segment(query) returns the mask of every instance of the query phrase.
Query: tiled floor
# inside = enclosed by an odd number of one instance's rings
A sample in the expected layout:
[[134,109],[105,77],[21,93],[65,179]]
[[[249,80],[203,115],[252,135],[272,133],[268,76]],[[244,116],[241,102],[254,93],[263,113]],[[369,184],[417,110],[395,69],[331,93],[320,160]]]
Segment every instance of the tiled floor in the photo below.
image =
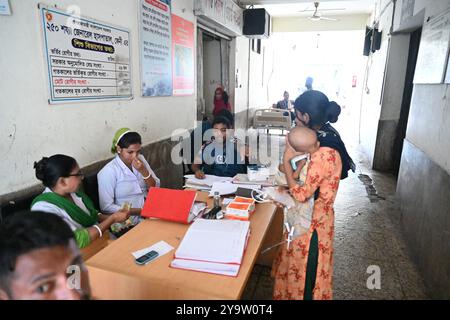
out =
[[[400,212],[395,197],[396,180],[394,176],[372,171],[359,150],[349,145],[350,152],[358,168],[356,173],[352,174],[341,183],[335,205],[335,214],[334,299],[427,299],[424,283],[410,259],[401,232],[399,221]],[[256,265],[242,298],[247,299],[271,299],[273,282],[270,276],[270,268]],[[367,289],[367,281],[371,274],[367,273],[369,266],[378,266],[381,273],[381,289]],[[371,183],[367,176],[372,179],[373,187],[369,187]]]

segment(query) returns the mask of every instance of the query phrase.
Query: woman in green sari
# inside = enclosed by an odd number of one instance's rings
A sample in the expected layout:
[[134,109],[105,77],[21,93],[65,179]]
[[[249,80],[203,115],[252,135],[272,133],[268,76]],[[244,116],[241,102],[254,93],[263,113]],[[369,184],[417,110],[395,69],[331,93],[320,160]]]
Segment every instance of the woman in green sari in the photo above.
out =
[[56,214],[62,218],[71,228],[74,231],[77,244],[81,248],[88,246],[91,242],[100,237],[107,231],[112,224],[125,221],[129,218],[130,214],[129,210],[120,210],[111,215],[105,215],[99,212],[95,209],[92,200],[85,194],[78,190],[84,177],[75,159],[65,155],[54,155],[49,158],[45,157],[38,162],[34,163],[37,178],[42,181],[46,189],[32,201],[31,211],[42,211]]

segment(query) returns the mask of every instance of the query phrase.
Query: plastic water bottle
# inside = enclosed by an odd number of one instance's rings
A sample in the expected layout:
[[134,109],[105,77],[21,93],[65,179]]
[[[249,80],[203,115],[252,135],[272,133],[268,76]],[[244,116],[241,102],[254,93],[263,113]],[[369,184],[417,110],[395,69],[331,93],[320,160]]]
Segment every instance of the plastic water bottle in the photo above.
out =
[[217,190],[214,194],[214,207],[219,207],[221,206],[220,201],[220,196],[218,191]]

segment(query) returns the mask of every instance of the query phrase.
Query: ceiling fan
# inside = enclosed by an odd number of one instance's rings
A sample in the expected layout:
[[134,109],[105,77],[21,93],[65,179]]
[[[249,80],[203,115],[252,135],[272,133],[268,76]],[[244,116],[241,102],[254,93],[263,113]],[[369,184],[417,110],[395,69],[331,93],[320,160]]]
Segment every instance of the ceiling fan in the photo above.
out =
[[[307,18],[310,19],[308,20],[315,21],[325,20],[330,21],[337,21],[338,19],[326,17],[322,16],[320,12],[318,11],[319,3],[320,2],[314,2],[315,9],[313,15]],[[321,11],[323,11],[327,10],[331,11],[342,10],[346,10],[343,8],[338,8],[336,9],[325,9]],[[306,9],[305,11],[307,11]]]

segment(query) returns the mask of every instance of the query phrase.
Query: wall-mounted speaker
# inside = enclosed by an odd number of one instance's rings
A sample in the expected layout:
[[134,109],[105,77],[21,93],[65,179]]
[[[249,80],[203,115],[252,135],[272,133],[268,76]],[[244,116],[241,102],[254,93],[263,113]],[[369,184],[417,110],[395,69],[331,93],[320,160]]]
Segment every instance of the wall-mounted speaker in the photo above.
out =
[[268,38],[270,34],[270,16],[264,8],[258,9],[248,9],[244,10],[243,15],[244,24],[243,29],[243,34],[248,37],[257,39]]
[[381,45],[382,36],[382,32],[380,31],[376,28],[373,29],[373,33],[372,42],[373,42],[372,47],[372,52],[376,52],[375,51],[380,49]]
[[382,32],[380,30],[379,32],[377,28],[371,28],[366,26],[365,38],[364,45],[363,55],[368,56],[369,56],[371,51],[373,53],[376,51],[380,49],[381,45],[382,36]]
[[363,54],[365,56],[369,56],[370,54],[372,41],[372,37],[373,29],[370,28],[366,26],[365,36]]

